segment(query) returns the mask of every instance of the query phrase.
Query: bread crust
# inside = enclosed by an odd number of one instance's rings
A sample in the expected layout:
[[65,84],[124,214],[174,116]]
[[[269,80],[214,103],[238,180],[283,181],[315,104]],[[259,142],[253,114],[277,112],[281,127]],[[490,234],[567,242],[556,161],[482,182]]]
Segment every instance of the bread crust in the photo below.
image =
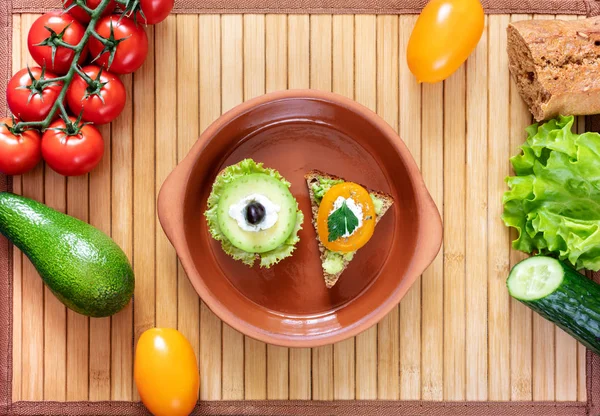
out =
[[557,20],[530,20],[511,23],[507,29],[507,48],[509,59],[509,68],[520,94],[529,107],[536,120],[541,121],[561,115],[587,115],[600,113],[600,17],[569,21]]
[[[312,170],[305,175],[311,202],[312,220],[313,226],[318,235],[317,221],[319,206],[316,202],[312,186],[316,182],[318,182],[319,178],[325,178],[333,180],[341,180],[345,181],[345,179],[340,177],[317,170]],[[370,194],[375,195],[383,201],[383,205],[379,215],[376,216],[375,221],[376,225],[380,221],[384,214],[390,209],[394,202],[394,200],[392,196],[384,192],[372,190],[362,185]],[[343,267],[339,273],[335,274],[330,274],[323,271],[325,283],[327,288],[332,288],[346,269],[350,261],[344,260]],[[325,248],[319,239],[317,234],[317,240],[320,253],[321,262],[325,261]]]

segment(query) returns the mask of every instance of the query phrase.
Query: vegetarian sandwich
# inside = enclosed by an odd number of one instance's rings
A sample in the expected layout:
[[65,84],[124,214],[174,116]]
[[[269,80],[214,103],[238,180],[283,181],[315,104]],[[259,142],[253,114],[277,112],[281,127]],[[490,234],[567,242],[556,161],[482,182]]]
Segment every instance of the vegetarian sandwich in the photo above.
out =
[[299,210],[297,202],[290,191],[290,184],[274,169],[264,168],[262,163],[257,163],[251,159],[247,159],[228,167],[219,173],[213,185],[212,191],[208,199],[208,205],[205,215],[211,235],[216,240],[221,242],[222,249],[233,258],[251,267],[258,259],[261,267],[268,268],[287,257],[291,256],[299,239],[298,233],[303,223],[303,213]]
[[305,175],[311,200],[313,222],[317,235],[322,264],[324,280],[328,288],[333,287],[354,257],[356,251],[366,244],[373,235],[375,226],[394,203],[392,196],[383,192],[366,189],[362,186],[333,175],[314,170]]

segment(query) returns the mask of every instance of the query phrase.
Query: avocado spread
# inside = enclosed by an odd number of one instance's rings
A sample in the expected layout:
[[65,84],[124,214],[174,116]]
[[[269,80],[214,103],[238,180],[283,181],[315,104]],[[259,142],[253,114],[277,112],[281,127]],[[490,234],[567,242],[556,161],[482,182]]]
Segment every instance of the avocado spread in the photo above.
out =
[[342,271],[344,267],[344,262],[352,260],[356,252],[342,253],[334,252],[327,250],[325,252],[325,257],[322,263],[322,267],[326,273],[334,275]]
[[373,202],[376,215],[380,215],[381,211],[383,207],[383,200],[371,193],[370,195]]
[[342,180],[336,180],[322,177],[319,178],[319,182],[312,185],[312,189],[314,194],[315,201],[320,204],[324,196],[330,189],[332,186],[345,182]]

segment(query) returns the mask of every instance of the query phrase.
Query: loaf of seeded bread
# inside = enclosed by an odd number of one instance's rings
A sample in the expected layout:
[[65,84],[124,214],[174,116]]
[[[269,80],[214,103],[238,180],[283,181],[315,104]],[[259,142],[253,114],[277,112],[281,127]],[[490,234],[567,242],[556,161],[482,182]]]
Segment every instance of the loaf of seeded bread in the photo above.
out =
[[507,45],[509,60],[509,68],[519,91],[537,121],[548,119],[560,115],[587,115],[600,113],[600,17],[569,21],[555,20],[537,20],[521,21],[510,24],[507,29],[508,39]]

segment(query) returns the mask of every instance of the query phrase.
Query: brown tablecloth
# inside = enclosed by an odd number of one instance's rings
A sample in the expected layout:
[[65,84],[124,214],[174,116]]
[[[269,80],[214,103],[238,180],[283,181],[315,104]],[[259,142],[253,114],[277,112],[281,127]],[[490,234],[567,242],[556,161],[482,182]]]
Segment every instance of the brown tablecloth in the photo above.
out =
[[[304,402],[300,401],[200,402],[193,413],[199,415],[337,415],[359,416],[366,415],[455,416],[482,416],[486,415],[509,416],[600,416],[600,357],[588,352],[587,375],[587,403],[567,402],[418,402],[362,401]],[[136,415],[149,414],[141,404],[125,402],[15,402],[11,402],[12,368],[12,248],[4,238],[0,236],[0,415]],[[179,13],[314,13],[357,14],[364,13],[413,14],[419,12],[428,0],[177,0],[174,12]],[[593,15],[600,15],[600,0],[481,0],[487,13],[531,13]],[[4,91],[11,72],[11,26],[13,13],[40,12],[59,7],[62,0],[0,0],[0,91]],[[588,118],[588,130],[600,131],[600,117]],[[10,179],[0,174],[0,191],[10,189]],[[0,113],[7,113],[6,101],[3,97],[0,101]]]
[[[426,4],[428,0],[175,0],[174,13],[319,13],[352,14],[370,13],[385,14],[411,14],[418,13]],[[600,9],[600,4],[595,0],[481,0],[487,12],[495,14],[514,13],[587,14],[591,14]],[[15,12],[41,11],[59,7],[61,0],[12,0]]]

